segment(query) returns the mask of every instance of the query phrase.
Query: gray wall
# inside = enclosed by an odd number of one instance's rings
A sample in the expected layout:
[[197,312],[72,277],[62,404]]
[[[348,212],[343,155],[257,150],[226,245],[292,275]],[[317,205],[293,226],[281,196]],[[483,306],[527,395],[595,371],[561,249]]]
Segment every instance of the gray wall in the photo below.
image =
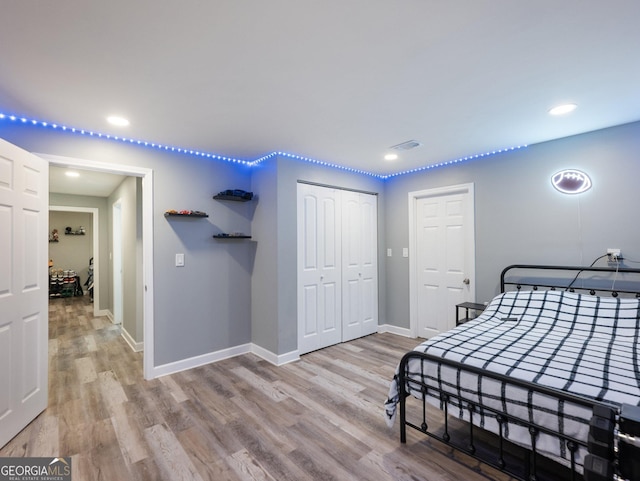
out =
[[[109,215],[109,263],[110,285],[113,285],[114,268],[119,267],[113,265],[113,204],[120,201],[121,205],[122,219],[122,284],[123,292],[122,303],[123,327],[135,342],[143,342],[143,317],[141,317],[143,300],[142,293],[138,288],[142,283],[142,277],[139,276],[142,270],[142,257],[138,255],[138,247],[141,240],[141,211],[138,202],[138,180],[134,177],[127,177],[112,193],[107,200]],[[113,299],[110,305],[111,312],[115,314]]]
[[100,253],[94,253],[94,256],[99,256],[99,280],[96,276],[97,286],[99,290],[99,310],[109,310],[111,305],[111,287],[109,271],[109,261],[108,252],[109,236],[107,199],[103,197],[85,196],[52,193],[49,197],[49,204],[56,206],[81,207],[98,208],[98,213],[99,233],[95,234],[99,236]]
[[[59,242],[49,242],[49,259],[54,261],[53,269],[74,269],[80,277],[81,284],[83,288],[88,276],[89,259],[94,256],[93,251],[93,217],[92,213],[63,211],[49,211],[49,233],[54,229],[58,229]],[[68,225],[75,232],[81,225],[85,230],[85,235],[65,235],[65,229]]]
[[[517,263],[588,265],[610,247],[622,249],[623,256],[640,261],[640,228],[636,220],[636,206],[640,204],[640,191],[637,184],[640,174],[640,122],[626,125],[531,146],[523,149],[451,166],[393,178],[387,182],[385,212],[387,246],[395,252],[408,245],[408,192],[425,189],[472,182],[475,186],[476,242],[476,301],[481,302],[489,300],[499,292],[499,274],[506,265]],[[407,257],[386,258],[387,282],[387,322],[409,328],[409,265]],[[549,179],[553,174],[568,167],[586,171],[594,181],[592,189],[580,195],[568,196],[554,190]]]
[[[305,162],[286,157],[274,157],[254,168],[254,186],[261,189],[259,206],[256,210],[254,229],[260,233],[257,250],[253,281],[253,331],[253,342],[279,355],[297,350],[297,182],[301,180],[350,189],[378,193],[379,297],[379,313],[385,313],[385,270],[383,261],[385,225],[381,207],[384,203],[384,182],[375,178]],[[263,234],[268,241],[263,243]]]
[[273,353],[280,353],[278,349],[279,341],[279,316],[278,287],[277,283],[278,275],[278,220],[277,216],[278,202],[278,174],[276,161],[264,162],[253,168],[252,183],[252,189],[257,196],[255,212],[252,228],[252,236],[256,239],[255,250],[255,261],[252,279],[252,286],[251,307],[252,315],[251,330],[252,342]]

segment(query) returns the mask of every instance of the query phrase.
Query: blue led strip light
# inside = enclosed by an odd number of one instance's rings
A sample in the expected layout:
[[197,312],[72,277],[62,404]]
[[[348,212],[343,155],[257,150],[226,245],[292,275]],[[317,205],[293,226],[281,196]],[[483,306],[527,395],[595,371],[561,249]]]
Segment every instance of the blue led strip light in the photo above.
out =
[[380,175],[379,177],[385,180],[391,178],[402,175],[419,172],[432,169],[451,165],[462,162],[495,155],[501,153],[522,149],[527,147],[526,143],[525,145],[506,148],[480,154],[473,155],[448,161],[442,162],[395,173],[386,175]]
[[0,112],[0,120],[6,120],[27,125],[52,129],[85,136],[109,140],[117,141],[128,144],[142,146],[164,151],[184,154],[248,165],[252,163],[245,160],[223,156],[191,149],[177,147],[123,137],[109,134],[105,134],[88,130],[42,121],[6,114]]
[[196,156],[246,165],[251,167],[276,156],[280,156],[341,170],[369,176],[384,180],[399,176],[451,165],[467,161],[490,156],[527,147],[527,145],[517,146],[469,156],[390,174],[376,174],[366,171],[343,166],[285,152],[277,151],[272,152],[254,160],[250,161],[209,153],[144,141],[86,130],[28,118],[7,114],[0,112],[0,121],[5,120],[32,126],[47,128],[97,138],[122,142],[128,144],[152,148],[164,151]]
[[[269,156],[275,155],[283,157],[286,157],[319,165],[338,169],[346,171],[379,178],[383,178],[380,174],[376,174],[366,171],[352,168],[319,160],[293,154],[285,152],[277,151],[279,152],[274,152]],[[258,163],[258,160],[251,164],[254,165]],[[265,159],[264,157],[261,159]]]

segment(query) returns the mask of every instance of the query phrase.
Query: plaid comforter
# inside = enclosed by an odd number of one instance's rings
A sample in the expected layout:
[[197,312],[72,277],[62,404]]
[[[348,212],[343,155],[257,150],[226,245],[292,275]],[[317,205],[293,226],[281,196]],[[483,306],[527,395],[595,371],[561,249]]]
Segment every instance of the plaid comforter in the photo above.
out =
[[[616,404],[640,404],[640,300],[598,297],[559,291],[515,291],[498,295],[479,317],[459,327],[430,339],[419,345],[415,349],[537,384],[561,390],[591,399]],[[410,377],[422,380],[431,386],[453,393],[462,393],[469,399],[514,415],[520,419],[531,420],[560,433],[565,433],[581,440],[587,440],[591,410],[454,368],[416,359],[410,362],[408,368]],[[555,459],[568,459],[564,443],[550,435],[540,435],[536,443],[539,450]],[[509,422],[505,434],[508,440],[530,447],[530,436],[526,428]],[[391,384],[385,411],[388,424],[393,426],[398,400],[397,375]],[[493,415],[482,411],[474,417],[474,424],[496,433],[498,425]],[[453,400],[449,405],[449,413],[465,420],[469,413]],[[429,389],[427,401],[441,408],[438,392]],[[417,397],[422,397],[417,387],[408,382],[408,392]],[[585,452],[578,453],[579,461]]]

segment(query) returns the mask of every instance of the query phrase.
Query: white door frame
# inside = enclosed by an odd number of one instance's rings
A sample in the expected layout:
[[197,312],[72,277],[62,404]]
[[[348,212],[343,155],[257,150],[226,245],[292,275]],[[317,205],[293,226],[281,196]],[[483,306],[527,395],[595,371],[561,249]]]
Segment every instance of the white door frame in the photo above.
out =
[[112,210],[112,254],[111,258],[112,264],[112,299],[113,303],[112,322],[118,325],[123,325],[123,309],[124,295],[122,269],[122,244],[123,240],[122,227],[122,199],[118,198],[111,206]]
[[99,240],[99,208],[65,206],[49,205],[49,211],[71,212],[92,213],[93,244],[92,246],[94,262],[93,261],[94,281],[94,316],[99,316],[107,313],[100,311],[99,276],[100,269],[99,256],[100,249]]
[[461,184],[435,188],[412,192],[408,192],[409,212],[409,257],[410,279],[410,332],[412,337],[417,337],[418,329],[418,307],[417,296],[418,292],[417,265],[416,267],[417,257],[416,253],[417,245],[417,233],[416,224],[417,202],[419,198],[428,197],[444,196],[456,194],[468,194],[468,201],[466,205],[465,222],[469,219],[472,236],[472,245],[466,247],[472,257],[469,263],[469,267],[470,271],[467,276],[470,280],[470,286],[469,286],[471,298],[475,300],[475,218],[474,195],[474,183]]
[[110,163],[45,154],[35,154],[47,160],[53,165],[64,167],[73,167],[81,169],[99,171],[129,176],[141,177],[142,179],[143,254],[143,342],[144,346],[143,357],[143,373],[146,380],[155,378],[154,367],[154,348],[153,275],[153,169]]

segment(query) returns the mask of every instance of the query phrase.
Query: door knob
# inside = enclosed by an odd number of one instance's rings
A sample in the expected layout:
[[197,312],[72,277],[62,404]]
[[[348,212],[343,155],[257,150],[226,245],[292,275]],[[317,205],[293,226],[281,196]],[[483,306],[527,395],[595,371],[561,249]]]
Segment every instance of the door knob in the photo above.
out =
[[464,284],[468,285],[470,284],[470,280],[469,278],[465,278],[463,281]]

